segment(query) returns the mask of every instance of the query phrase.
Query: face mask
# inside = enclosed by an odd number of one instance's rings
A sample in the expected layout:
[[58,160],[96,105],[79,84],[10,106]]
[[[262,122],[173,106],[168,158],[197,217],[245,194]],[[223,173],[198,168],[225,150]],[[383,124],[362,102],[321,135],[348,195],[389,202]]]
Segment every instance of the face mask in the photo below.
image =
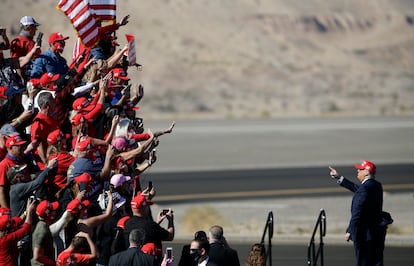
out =
[[195,251],[191,253],[190,252],[190,256],[195,262],[199,262],[197,261],[199,260],[201,256],[201,252],[198,250],[196,251]]
[[55,51],[59,53],[62,53],[64,49],[64,45],[63,45],[59,42],[55,42],[53,46],[54,46]]

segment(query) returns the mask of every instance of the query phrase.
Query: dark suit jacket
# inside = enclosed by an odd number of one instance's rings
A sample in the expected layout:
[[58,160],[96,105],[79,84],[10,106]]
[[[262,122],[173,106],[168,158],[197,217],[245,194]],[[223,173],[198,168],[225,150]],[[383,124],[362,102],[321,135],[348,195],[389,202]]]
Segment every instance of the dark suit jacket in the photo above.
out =
[[381,183],[373,179],[369,179],[362,184],[358,185],[344,178],[340,185],[354,192],[351,208],[351,217],[347,232],[351,233],[351,238],[356,246],[356,247],[360,244],[369,241],[382,241],[383,235],[386,229],[380,228],[383,199],[383,191]]
[[139,248],[128,248],[127,250],[117,253],[111,256],[109,262],[108,266],[118,266],[122,265],[129,266],[153,266],[154,264],[154,257],[151,256],[142,252]]
[[238,256],[237,251],[230,248],[224,246],[220,243],[215,242],[217,243],[211,243],[210,246],[210,250],[208,255],[211,261],[213,261],[219,266],[240,266],[240,264]]
[[181,256],[179,261],[178,266],[197,266],[197,262],[196,262],[191,258],[190,253],[190,245],[188,244],[183,246]]
[[215,262],[211,261],[211,260],[210,258],[206,265],[207,266],[218,266]]

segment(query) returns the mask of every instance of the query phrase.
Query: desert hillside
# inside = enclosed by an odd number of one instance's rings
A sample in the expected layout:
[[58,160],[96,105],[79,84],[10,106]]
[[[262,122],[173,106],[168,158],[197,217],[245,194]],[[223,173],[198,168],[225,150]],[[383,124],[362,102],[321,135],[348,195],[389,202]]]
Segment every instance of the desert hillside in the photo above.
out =
[[[130,13],[130,23],[119,31],[119,44],[125,45],[124,33],[136,34],[138,61],[145,66],[142,72],[132,69],[128,72],[135,82],[144,84],[145,94],[140,111],[145,118],[251,118],[341,115],[401,115],[414,114],[414,0],[329,0],[228,0],[224,1],[192,0],[154,0],[150,1],[118,0],[118,18]],[[42,24],[40,28],[46,36],[55,31],[71,36],[65,51],[66,58],[70,58],[75,33],[67,18],[54,8],[58,1],[24,0],[19,1],[1,0],[1,24],[8,27],[9,36],[17,35],[19,18],[25,15],[31,15]],[[48,48],[45,40],[43,50]]]

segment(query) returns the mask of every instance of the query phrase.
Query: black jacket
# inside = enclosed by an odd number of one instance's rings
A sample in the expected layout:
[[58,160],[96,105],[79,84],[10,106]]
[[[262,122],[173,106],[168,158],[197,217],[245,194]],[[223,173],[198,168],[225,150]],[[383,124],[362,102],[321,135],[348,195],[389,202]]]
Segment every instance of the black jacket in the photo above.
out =
[[215,262],[218,266],[240,266],[240,264],[238,256],[237,251],[228,247],[226,247],[220,243],[215,242],[217,243],[211,243],[210,246],[210,250],[208,255],[211,261]]
[[109,266],[121,266],[119,265],[126,266],[153,266],[154,264],[154,257],[151,256],[142,252],[139,248],[137,248],[131,247],[133,248],[129,248],[126,250],[112,255],[109,261]]

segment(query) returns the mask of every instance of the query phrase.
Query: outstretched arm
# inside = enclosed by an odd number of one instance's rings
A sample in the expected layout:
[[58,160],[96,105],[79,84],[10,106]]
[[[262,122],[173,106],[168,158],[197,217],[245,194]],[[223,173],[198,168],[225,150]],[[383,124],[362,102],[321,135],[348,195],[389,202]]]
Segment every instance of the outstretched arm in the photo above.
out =
[[332,178],[337,180],[337,183],[346,188],[352,192],[355,192],[359,187],[359,185],[354,183],[351,181],[342,176],[336,169],[330,166],[329,167],[330,171],[330,175]]
[[154,134],[148,128],[148,133],[150,136],[151,137],[147,140],[141,145],[135,149],[133,149],[133,150],[121,153],[119,156],[121,156],[124,161],[131,159],[136,156],[141,154],[147,150],[150,146],[152,142],[154,139]]

